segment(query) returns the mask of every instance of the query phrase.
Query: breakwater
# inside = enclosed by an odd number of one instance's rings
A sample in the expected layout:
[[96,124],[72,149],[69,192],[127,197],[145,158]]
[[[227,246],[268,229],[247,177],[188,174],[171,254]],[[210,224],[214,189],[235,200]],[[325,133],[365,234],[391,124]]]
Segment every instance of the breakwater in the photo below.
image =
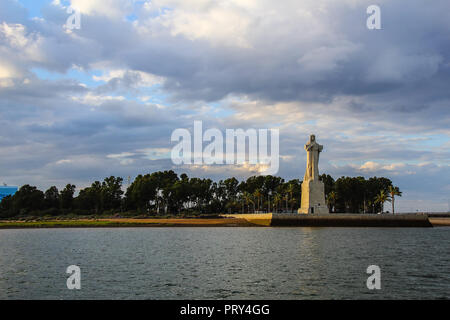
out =
[[245,219],[251,223],[259,225],[279,227],[293,227],[297,226],[310,227],[434,227],[426,215],[384,215],[362,214],[333,214],[323,215],[289,214],[236,214],[225,216],[229,217]]

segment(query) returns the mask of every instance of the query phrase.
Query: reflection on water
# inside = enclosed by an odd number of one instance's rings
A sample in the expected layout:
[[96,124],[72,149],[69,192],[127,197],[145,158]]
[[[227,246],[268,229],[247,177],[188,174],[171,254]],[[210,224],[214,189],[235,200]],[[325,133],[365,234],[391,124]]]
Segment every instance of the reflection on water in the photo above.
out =
[[[449,228],[417,229],[348,228],[121,228],[117,229],[72,229],[0,230],[0,299],[33,299],[350,299],[354,298],[373,299],[400,298],[415,299],[450,298],[450,232]],[[381,267],[381,291],[371,291],[366,288],[366,268],[373,263]],[[81,266],[81,290],[67,290],[65,269],[70,265]]]

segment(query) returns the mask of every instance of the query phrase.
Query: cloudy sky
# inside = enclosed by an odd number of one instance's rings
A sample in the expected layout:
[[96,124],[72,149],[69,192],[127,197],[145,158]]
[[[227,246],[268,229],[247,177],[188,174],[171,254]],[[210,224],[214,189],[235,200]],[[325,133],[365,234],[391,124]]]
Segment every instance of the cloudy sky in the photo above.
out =
[[[175,166],[170,159],[171,133],[178,128],[192,128],[195,120],[201,120],[205,129],[276,128],[280,130],[280,176],[286,179],[302,178],[305,169],[305,153],[303,146],[310,133],[315,133],[324,150],[321,156],[320,170],[334,176],[386,176],[405,193],[397,202],[399,211],[448,211],[450,198],[450,39],[449,1],[445,0],[368,1],[364,0],[226,0],[220,1],[198,0],[82,0],[64,1],[0,0],[0,181],[13,185],[33,184],[44,190],[53,184],[60,187],[71,181],[81,189],[95,180],[111,175],[134,178],[137,174],[171,169],[194,176],[218,179],[233,175],[242,178],[255,174],[258,169],[250,166]],[[366,28],[367,6],[377,4],[381,9],[381,30],[370,30]],[[70,30],[64,27],[69,16],[67,9],[70,4],[80,12],[80,29]]]

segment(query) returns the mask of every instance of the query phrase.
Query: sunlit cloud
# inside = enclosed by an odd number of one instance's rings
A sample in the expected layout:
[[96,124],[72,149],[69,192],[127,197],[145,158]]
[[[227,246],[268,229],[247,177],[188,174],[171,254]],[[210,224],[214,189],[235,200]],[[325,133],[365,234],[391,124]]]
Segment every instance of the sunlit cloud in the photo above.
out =
[[319,170],[337,178],[342,175],[387,176],[404,191],[398,207],[426,206],[445,211],[449,196],[450,126],[450,49],[445,32],[448,28],[449,1],[435,1],[431,7],[422,1],[414,0],[408,2],[382,1],[384,26],[378,34],[365,28],[365,9],[371,2],[362,0],[327,1],[323,0],[293,1],[245,0],[214,1],[204,0],[107,1],[77,0],[70,3],[81,12],[81,29],[69,31],[63,27],[67,19],[66,2],[53,1],[40,9],[40,16],[30,20],[27,10],[39,11],[30,4],[21,5],[20,1],[5,0],[0,13],[0,165],[3,180],[16,185],[31,183],[43,188],[74,182],[80,187],[109,175],[130,176],[160,170],[185,171],[194,175],[219,179],[234,175],[242,178],[264,172],[263,165],[174,166],[170,160],[171,132],[178,128],[189,128],[199,119],[209,128],[227,129],[280,128],[280,176],[286,179],[301,178],[304,172],[305,158],[304,143],[312,132],[324,146]]

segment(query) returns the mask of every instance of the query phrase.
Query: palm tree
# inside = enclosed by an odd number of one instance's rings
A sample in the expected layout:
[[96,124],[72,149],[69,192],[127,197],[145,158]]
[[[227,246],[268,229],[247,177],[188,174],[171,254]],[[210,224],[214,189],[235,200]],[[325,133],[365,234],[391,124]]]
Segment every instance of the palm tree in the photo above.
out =
[[290,211],[292,212],[292,204],[293,194],[295,190],[295,188],[294,184],[290,183],[289,185],[288,183],[287,190],[286,190],[290,196],[290,205],[291,203],[290,207]]
[[331,191],[328,195],[327,200],[328,205],[331,211],[335,212],[334,211],[337,195],[335,191]]
[[288,211],[288,205],[289,197],[289,193],[286,193],[283,198],[285,201],[286,206],[285,208],[287,213]]
[[293,211],[294,204],[295,206],[297,203],[297,198],[293,197],[291,197],[290,202],[290,208],[292,213]]
[[250,203],[253,204],[253,211],[255,211],[255,205],[254,201],[253,201],[250,193],[246,192],[244,192],[243,195],[243,197],[248,208],[248,211],[250,211],[250,205],[249,205]]
[[275,212],[278,212],[278,204],[282,201],[282,197],[281,194],[277,193],[276,193],[273,200],[275,209]]
[[395,204],[394,206],[395,200],[395,196],[402,196],[402,192],[400,191],[398,187],[393,187],[395,186],[390,185],[388,189],[388,192],[392,200],[392,213],[395,214]]
[[257,208],[259,212],[260,209],[260,199],[262,195],[262,193],[260,189],[256,189],[254,193],[253,192],[253,196],[257,199]]
[[374,201],[376,202],[374,203],[381,203],[382,211],[383,213],[384,209],[384,204],[385,202],[389,202],[392,200],[388,197],[390,197],[390,195],[385,193],[385,190],[381,190],[379,194],[376,197]]

